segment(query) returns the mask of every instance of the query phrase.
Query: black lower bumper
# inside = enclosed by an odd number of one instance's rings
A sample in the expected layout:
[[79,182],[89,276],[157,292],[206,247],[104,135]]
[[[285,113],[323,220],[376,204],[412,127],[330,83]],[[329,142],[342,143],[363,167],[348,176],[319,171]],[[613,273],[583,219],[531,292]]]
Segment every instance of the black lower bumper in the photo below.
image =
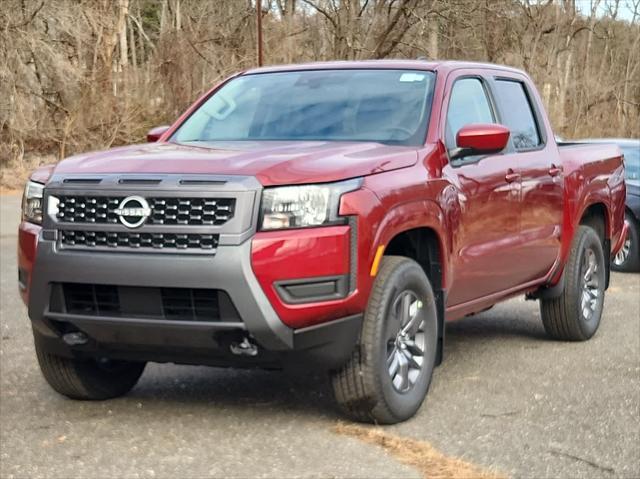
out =
[[[126,318],[97,317],[48,313],[42,320],[33,322],[34,332],[40,347],[51,353],[67,357],[105,357],[117,359],[231,367],[256,367],[279,368],[295,365],[299,366],[331,369],[339,367],[349,359],[360,334],[362,315],[355,315],[306,328],[295,330],[292,348],[285,350],[269,350],[251,338],[247,330],[235,323],[219,324],[192,323]],[[255,347],[255,355],[237,353],[238,347],[247,338]],[[84,342],[69,345],[64,338],[81,331]]]

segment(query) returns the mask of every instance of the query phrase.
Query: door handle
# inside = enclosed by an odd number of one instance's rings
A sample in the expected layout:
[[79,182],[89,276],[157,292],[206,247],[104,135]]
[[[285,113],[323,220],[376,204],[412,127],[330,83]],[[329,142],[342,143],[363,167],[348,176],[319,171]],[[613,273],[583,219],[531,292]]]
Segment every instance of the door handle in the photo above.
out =
[[548,172],[551,177],[554,177],[558,175],[562,172],[562,167],[559,167],[553,164],[552,164]]
[[511,169],[510,168],[505,176],[506,183],[511,183],[520,180],[521,176],[519,173],[515,172]]

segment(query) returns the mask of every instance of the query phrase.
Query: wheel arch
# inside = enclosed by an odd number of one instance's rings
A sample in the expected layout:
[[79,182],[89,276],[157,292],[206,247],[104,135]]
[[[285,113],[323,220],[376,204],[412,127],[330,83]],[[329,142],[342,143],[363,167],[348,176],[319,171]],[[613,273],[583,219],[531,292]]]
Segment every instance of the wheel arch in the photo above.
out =
[[625,205],[625,209],[624,210],[625,214],[629,214],[634,221],[636,221],[636,223],[640,224],[640,210],[636,215],[636,212],[632,208],[627,205]]
[[592,227],[596,231],[603,242],[608,239],[610,239],[610,223],[611,225],[609,210],[604,202],[599,201],[590,204],[583,209],[578,225],[583,225]]
[[[446,289],[449,282],[448,257],[448,237],[446,233],[444,214],[438,205],[432,201],[427,200],[404,203],[390,210],[380,223],[374,235],[374,240],[372,244],[372,259],[380,249],[386,254],[395,254],[412,258],[420,264],[433,282],[436,278],[431,278],[431,272],[424,256],[425,251],[432,251],[430,259],[439,263],[440,269],[437,280],[439,288]],[[427,241],[430,246],[428,250],[413,251],[409,245],[416,241]],[[422,254],[420,258],[415,255]],[[389,250],[390,245],[393,249]]]
[[435,229],[425,226],[403,230],[396,233],[389,241],[384,251],[384,255],[394,255],[407,257],[412,259],[418,263],[423,269],[431,281],[434,289],[442,289],[443,283],[442,256],[442,242]]
[[[602,198],[592,197],[590,201],[586,201],[584,207],[578,212],[574,211],[565,217],[563,236],[560,252],[558,267],[553,273],[549,281],[534,292],[527,294],[527,298],[534,299],[543,297],[548,298],[557,297],[564,287],[564,271],[569,257],[571,246],[578,229],[582,225],[591,226],[596,232],[600,238],[605,252],[611,250],[610,227],[611,223],[610,214],[607,204]],[[607,275],[606,276],[606,285],[608,289],[610,274],[610,254],[605,254]]]
[[554,274],[552,284],[558,280],[566,262],[576,233],[580,225],[586,225],[594,228],[603,242],[603,245],[610,241],[611,235],[611,213],[606,201],[602,198],[592,197],[583,202],[584,206],[580,209],[576,208],[569,212],[565,212],[560,259],[561,269]]
[[428,222],[409,222],[404,223],[403,227],[389,228],[381,238],[385,240],[378,243],[378,248],[383,248],[384,255],[404,256],[414,260],[422,267],[430,281],[435,295],[438,318],[438,347],[436,359],[436,365],[442,364],[444,349],[446,286],[446,274],[447,254],[442,227],[438,223]]

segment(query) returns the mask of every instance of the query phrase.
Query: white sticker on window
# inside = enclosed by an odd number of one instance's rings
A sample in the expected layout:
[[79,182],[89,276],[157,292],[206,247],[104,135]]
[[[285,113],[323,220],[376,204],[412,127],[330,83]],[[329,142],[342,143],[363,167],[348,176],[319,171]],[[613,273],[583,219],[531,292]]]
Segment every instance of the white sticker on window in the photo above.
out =
[[398,81],[403,82],[420,82],[424,80],[425,76],[424,74],[416,73],[403,73]]

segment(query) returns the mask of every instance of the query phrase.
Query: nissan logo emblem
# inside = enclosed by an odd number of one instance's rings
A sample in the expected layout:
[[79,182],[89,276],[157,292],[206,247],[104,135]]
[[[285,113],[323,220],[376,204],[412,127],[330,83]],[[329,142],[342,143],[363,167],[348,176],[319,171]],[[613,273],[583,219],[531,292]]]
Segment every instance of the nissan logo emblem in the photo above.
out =
[[130,196],[123,199],[114,211],[118,216],[121,223],[129,228],[135,228],[140,227],[151,214],[151,210],[147,201],[143,198],[139,196]]

